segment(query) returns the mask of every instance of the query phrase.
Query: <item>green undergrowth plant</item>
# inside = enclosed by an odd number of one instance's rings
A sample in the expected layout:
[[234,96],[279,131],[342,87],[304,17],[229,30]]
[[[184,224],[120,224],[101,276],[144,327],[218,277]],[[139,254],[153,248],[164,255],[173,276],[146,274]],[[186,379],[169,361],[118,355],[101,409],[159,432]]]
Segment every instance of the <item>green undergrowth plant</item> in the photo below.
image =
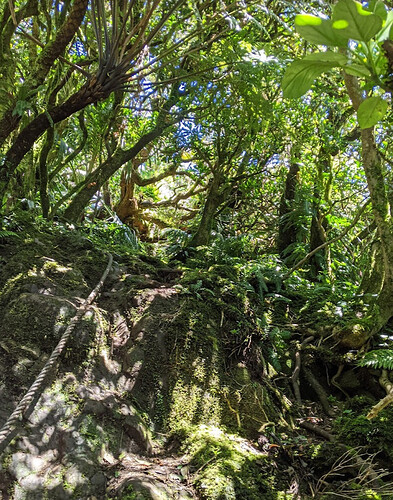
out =
[[161,236],[167,240],[168,244],[165,248],[165,254],[170,258],[176,259],[178,256],[189,257],[189,253],[187,249],[188,244],[191,238],[190,234],[182,230],[173,228],[169,228],[162,231]]
[[393,370],[393,353],[391,349],[379,349],[377,350],[373,350],[366,353],[363,358],[358,361],[358,365],[362,367],[366,367],[376,369],[380,369]]
[[366,397],[359,396],[350,400],[340,416],[334,422],[334,430],[338,437],[339,441],[352,447],[362,446],[371,453],[378,451],[381,452],[381,457],[391,461],[393,458],[393,430],[391,424],[393,417],[393,408],[389,407],[384,409],[372,420],[367,419],[366,414],[369,410],[371,401]]
[[192,477],[193,483],[202,498],[212,500],[233,500],[241,498],[245,500],[259,500],[263,498],[267,500],[273,500],[277,497],[273,490],[274,482],[272,470],[267,457],[257,451],[245,446],[245,441],[237,436],[227,433],[222,429],[212,426],[201,425],[187,430],[186,437],[183,443],[183,451],[187,453],[194,471]]
[[109,249],[116,252],[123,253],[135,252],[139,250],[140,246],[135,231],[118,220],[112,221],[104,221],[98,220],[93,223],[89,223],[89,225],[85,228],[88,229],[89,239],[100,248]]
[[4,240],[8,239],[9,238],[19,238],[20,236],[19,234],[13,231],[8,230],[0,228],[0,243]]

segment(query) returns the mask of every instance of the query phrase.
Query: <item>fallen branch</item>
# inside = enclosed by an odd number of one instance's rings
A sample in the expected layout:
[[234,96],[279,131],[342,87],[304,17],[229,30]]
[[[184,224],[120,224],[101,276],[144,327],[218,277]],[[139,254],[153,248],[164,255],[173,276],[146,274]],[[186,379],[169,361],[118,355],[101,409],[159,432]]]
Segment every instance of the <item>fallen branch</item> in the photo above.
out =
[[[113,257],[110,254],[107,266],[99,282],[94,289],[79,308],[76,314],[71,320],[69,325],[65,331],[50,357],[34,382],[8,419],[0,431],[0,455],[8,444],[7,439],[17,425],[22,419],[27,409],[35,398],[43,392],[45,380],[54,367],[66,344],[77,324],[84,315],[91,304],[95,299],[103,285],[107,277],[112,266]],[[38,402],[38,397],[36,403]]]
[[305,367],[303,370],[306,378],[310,385],[316,393],[325,412],[328,416],[333,417],[334,413],[329,403],[326,392],[322,386],[319,382],[315,377],[311,370]]
[[335,436],[314,424],[313,424],[309,422],[303,421],[299,423],[299,426],[307,430],[309,430],[323,437],[329,441],[331,441],[331,442],[335,440]]

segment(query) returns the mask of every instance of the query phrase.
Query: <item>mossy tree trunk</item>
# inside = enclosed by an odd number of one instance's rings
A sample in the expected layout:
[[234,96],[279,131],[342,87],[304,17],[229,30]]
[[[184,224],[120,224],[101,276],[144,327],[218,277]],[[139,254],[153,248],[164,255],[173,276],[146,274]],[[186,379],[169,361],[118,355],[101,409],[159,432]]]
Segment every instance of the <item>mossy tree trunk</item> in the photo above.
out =
[[281,197],[279,209],[279,223],[277,245],[280,256],[283,259],[289,256],[290,252],[290,246],[297,242],[297,226],[295,218],[293,216],[295,209],[294,205],[296,193],[299,183],[299,176],[300,166],[295,162],[291,163],[286,179],[284,192]]
[[[327,228],[327,222],[326,215],[321,208],[322,201],[329,205],[330,199],[331,189],[333,178],[331,160],[331,156],[326,147],[322,146],[318,156],[317,167],[317,177],[314,185],[314,189],[312,205],[312,219],[310,229],[310,252],[327,242],[326,230]],[[330,272],[330,259],[329,248],[325,247],[313,255],[310,259],[310,273],[312,279],[317,279],[320,273],[326,272]]]
[[206,245],[210,242],[212,229],[217,211],[220,206],[228,197],[232,188],[231,185],[225,183],[224,175],[220,170],[213,173],[213,177],[204,206],[200,223],[196,232],[192,238],[189,245],[191,247],[196,247]]
[[[372,211],[377,230],[377,234],[380,244],[380,252],[382,259],[382,267],[378,273],[380,283],[373,283],[374,289],[379,287],[380,291],[370,308],[364,324],[353,321],[341,335],[342,343],[349,347],[358,348],[382,328],[393,315],[393,227],[391,215],[393,208],[389,203],[388,188],[385,178],[382,161],[377,148],[373,128],[361,129],[362,159],[372,205]],[[362,101],[362,96],[356,78],[345,74],[346,86],[354,107],[356,111]]]

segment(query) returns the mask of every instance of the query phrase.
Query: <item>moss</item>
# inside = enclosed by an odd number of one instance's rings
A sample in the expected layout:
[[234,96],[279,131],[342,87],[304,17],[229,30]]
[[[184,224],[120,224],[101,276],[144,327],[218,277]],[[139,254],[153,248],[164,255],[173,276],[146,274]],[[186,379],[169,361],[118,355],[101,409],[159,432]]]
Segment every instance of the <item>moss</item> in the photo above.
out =
[[274,407],[267,389],[257,382],[252,380],[250,373],[244,365],[240,364],[231,370],[230,375],[227,380],[228,385],[222,388],[222,396],[225,410],[223,413],[223,423],[230,428],[235,428],[234,424],[236,423],[236,429],[244,435],[254,437],[272,420],[278,422],[278,415],[277,411]]
[[170,430],[175,433],[194,422],[201,422],[212,425],[214,424],[218,425],[221,419],[221,403],[217,393],[214,384],[203,387],[196,383],[188,383],[184,380],[180,379],[176,383],[172,391],[172,399],[170,407],[170,412],[167,421],[167,425]]
[[[334,429],[341,441],[346,444],[353,447],[358,446],[365,446],[369,448],[370,452],[374,452],[379,449],[389,460],[393,460],[393,429],[391,425],[393,417],[393,408],[389,407],[381,411],[378,416],[371,420],[367,419],[364,414],[357,414],[353,409],[344,410],[341,416],[336,419],[334,423]],[[352,408],[358,406],[362,407],[364,402],[370,401],[367,397],[363,401],[358,399],[352,404]],[[365,406],[364,410],[366,413],[369,407]]]
[[67,295],[80,295],[84,292],[87,292],[89,288],[85,280],[82,272],[74,267],[63,265],[56,261],[52,260],[48,260],[42,265],[41,272],[47,277],[61,283],[62,294]]
[[240,498],[246,500],[259,500],[263,498],[268,500],[277,498],[273,486],[269,481],[269,471],[267,459],[260,453],[242,445],[243,441],[235,435],[228,434],[218,427],[201,425],[188,430],[188,435],[184,444],[184,450],[189,454],[192,464],[196,469],[193,479],[194,484],[202,498],[212,500],[234,500]]
[[147,493],[145,494],[144,492],[136,490],[133,485],[130,485],[123,491],[122,496],[122,500],[150,500],[152,496]]

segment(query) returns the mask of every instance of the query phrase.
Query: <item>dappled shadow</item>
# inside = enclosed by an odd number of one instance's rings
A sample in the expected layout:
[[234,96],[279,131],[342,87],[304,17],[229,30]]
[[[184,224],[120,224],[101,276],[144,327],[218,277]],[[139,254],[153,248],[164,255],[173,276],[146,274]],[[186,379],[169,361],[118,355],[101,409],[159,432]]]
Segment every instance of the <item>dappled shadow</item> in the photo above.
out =
[[[4,499],[12,493],[17,498],[39,499],[49,495],[50,499],[103,497],[107,495],[118,499],[127,491],[165,492],[169,498],[192,498],[193,493],[187,482],[190,474],[197,472],[192,467],[180,474],[179,470],[187,466],[185,460],[170,453],[177,453],[174,436],[182,437],[189,427],[227,425],[239,430],[244,422],[239,416],[242,404],[250,406],[256,392],[249,378],[245,380],[226,367],[221,335],[222,311],[198,297],[182,295],[172,281],[180,273],[165,269],[162,275],[158,272],[129,275],[124,264],[121,272],[117,267],[109,277],[97,307],[91,308],[76,329],[62,357],[58,374],[47,382],[47,387],[35,406],[11,437],[0,474],[0,489]],[[33,277],[29,271],[16,277],[14,295],[9,295],[2,316],[7,326],[1,342],[3,383],[0,387],[3,404],[0,414],[1,425],[42,368],[80,302],[74,285],[80,273],[83,282],[79,290],[84,297],[91,281],[79,271],[72,274],[66,260],[60,262],[39,258],[40,266]],[[236,486],[236,474],[245,474],[248,462],[244,459],[244,465],[229,472]],[[241,386],[241,404],[236,400],[235,387]],[[256,420],[253,424],[255,431],[264,420]],[[265,490],[262,482],[259,490],[262,495]],[[246,368],[235,368],[243,374]]]

